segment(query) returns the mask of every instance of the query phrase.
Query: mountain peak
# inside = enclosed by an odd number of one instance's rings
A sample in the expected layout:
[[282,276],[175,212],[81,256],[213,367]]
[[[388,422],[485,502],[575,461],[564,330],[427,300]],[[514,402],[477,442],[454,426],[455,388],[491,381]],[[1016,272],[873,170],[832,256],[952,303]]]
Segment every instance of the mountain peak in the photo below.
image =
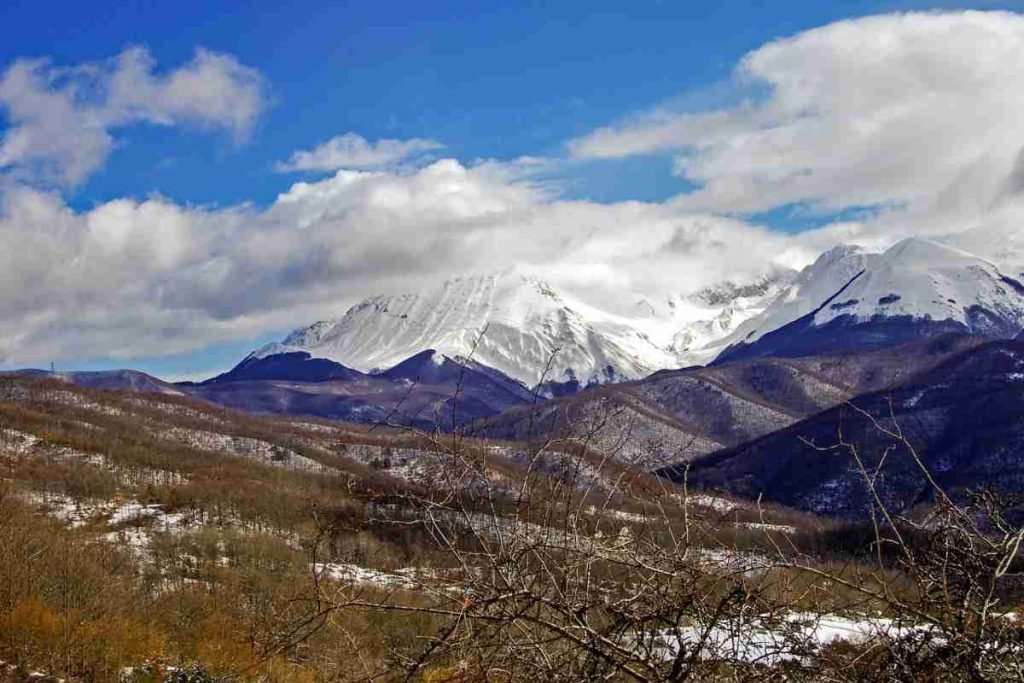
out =
[[419,293],[372,296],[353,306],[338,320],[324,320],[290,334],[282,343],[268,344],[251,355],[255,357],[301,352],[365,372],[380,372],[430,349],[441,357],[470,359],[530,386],[540,383],[570,383],[574,385],[638,378],[660,369],[692,364],[694,355],[707,341],[726,334],[745,317],[754,313],[778,287],[779,275],[750,284],[726,283],[699,302],[665,296],[668,306],[637,306],[621,314],[595,307],[555,285],[530,268],[518,267],[497,272],[457,276]]
[[[625,330],[612,330],[575,310],[579,306],[545,280],[523,271],[511,270],[498,273],[455,277],[430,290],[418,294],[371,297],[349,309],[343,317],[334,321],[324,321],[293,333],[281,344],[270,344],[257,352],[258,356],[296,351],[303,351],[369,372],[391,367],[428,349],[448,358],[471,358],[528,384],[546,380],[560,381],[574,376],[590,380],[610,375],[630,377],[640,376],[668,359],[661,357],[651,359],[658,350],[627,348],[610,337]],[[545,367],[553,355],[553,376],[543,377]]]
[[922,237],[909,237],[898,242],[881,254],[880,259],[881,264],[890,264],[902,267],[913,267],[932,268],[958,266],[982,263],[990,265],[987,261],[975,255],[954,246],[931,239]]
[[[943,242],[916,237],[902,240],[878,255],[844,247],[826,252],[800,274],[793,285],[760,314],[747,321],[726,340],[730,350],[723,357],[734,358],[753,353],[798,354],[840,350],[856,344],[881,345],[912,340],[938,332],[957,331],[997,337],[1015,336],[1024,322],[1024,287],[1003,275],[991,262]],[[763,349],[754,352],[750,346],[759,344]],[[836,329],[836,334],[824,334],[825,329]]]

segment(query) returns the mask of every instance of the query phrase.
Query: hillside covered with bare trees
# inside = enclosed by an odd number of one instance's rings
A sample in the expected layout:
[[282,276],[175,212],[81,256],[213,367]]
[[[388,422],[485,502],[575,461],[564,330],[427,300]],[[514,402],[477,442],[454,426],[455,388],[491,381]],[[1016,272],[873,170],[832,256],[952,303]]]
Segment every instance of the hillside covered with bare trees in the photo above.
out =
[[1004,520],[998,498],[984,495],[959,506],[941,496],[926,524],[889,516],[881,506],[871,525],[836,522],[768,505],[701,492],[652,477],[607,446],[616,423],[595,421],[590,432],[529,445],[473,440],[454,434],[295,419],[256,418],[172,396],[87,390],[43,379],[6,378],[0,388],[0,456],[4,470],[0,515],[0,658],[6,678],[97,681],[630,680],[910,680],[1013,680],[1020,662],[1018,532]]

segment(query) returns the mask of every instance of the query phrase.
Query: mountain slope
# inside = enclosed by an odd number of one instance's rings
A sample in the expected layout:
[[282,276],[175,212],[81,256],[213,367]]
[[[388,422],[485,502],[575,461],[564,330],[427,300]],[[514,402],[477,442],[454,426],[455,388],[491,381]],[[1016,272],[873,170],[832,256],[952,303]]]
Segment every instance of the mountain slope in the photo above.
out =
[[200,383],[206,385],[240,381],[267,380],[285,380],[315,382],[335,380],[340,381],[351,381],[362,379],[365,375],[335,362],[325,359],[313,358],[307,352],[290,352],[261,357],[250,355],[229,371]]
[[375,376],[394,382],[419,385],[448,386],[462,391],[468,386],[492,386],[495,393],[507,395],[511,401],[532,401],[535,397],[522,384],[486,366],[472,361],[454,360],[433,350],[426,350]]
[[[938,484],[961,499],[967,489],[991,486],[1006,492],[1020,492],[1024,486],[1024,366],[1024,343],[1000,340],[969,349],[893,388],[865,395],[759,439],[688,463],[687,478],[692,485],[770,500],[817,513],[857,518],[867,515],[872,500],[850,448],[854,448],[869,472],[879,471],[877,482],[879,494],[891,512],[903,512],[934,498],[912,454],[900,440],[882,430],[904,434]],[[672,478],[681,478],[683,470],[679,466],[662,472]]]
[[487,419],[475,427],[482,434],[496,439],[542,441],[552,438],[585,440],[619,460],[654,468],[673,462],[686,462],[721,449],[736,446],[800,421],[859,394],[899,383],[915,373],[933,368],[951,356],[981,344],[979,339],[963,335],[951,335],[912,344],[862,353],[792,359],[751,359],[704,368],[698,367],[658,372],[642,380],[588,389],[576,395],[533,405],[517,407]]
[[85,388],[93,389],[162,394],[172,396],[184,396],[187,392],[177,385],[136,370],[124,369],[100,371],[82,371],[54,372],[38,369],[25,369],[0,372],[0,376],[14,377],[19,376],[45,378],[50,378],[69,383]]
[[851,350],[863,350],[912,341],[947,332],[967,332],[995,338],[1013,338],[1024,325],[1024,287],[987,261],[950,246],[918,237],[905,240],[880,254],[866,253],[854,247],[840,247],[824,253],[761,313],[744,322],[724,342],[725,348],[715,362],[765,356],[792,357]]
[[491,369],[472,362],[453,360],[431,350],[405,360],[394,367],[374,375],[364,374],[324,359],[311,359],[307,353],[287,353],[258,358],[251,356],[230,372],[197,385],[180,385],[192,396],[248,412],[312,416],[366,423],[382,423],[426,429],[449,429],[466,422],[495,414],[511,407],[532,402],[535,398],[523,385]]
[[785,281],[787,273],[779,273],[744,288],[726,283],[688,297],[672,296],[657,302],[642,299],[628,315],[599,310],[533,276],[513,270],[506,273],[457,278],[422,294],[372,297],[349,309],[341,319],[320,322],[292,333],[283,342],[268,345],[251,354],[256,360],[282,354],[302,352],[368,373],[391,367],[423,351],[432,350],[451,358],[468,358],[533,387],[539,383],[564,384],[571,390],[590,384],[639,378],[659,369],[675,367],[710,358],[700,347],[729,333],[741,321],[760,310]]
[[201,383],[187,382],[171,384],[137,371],[128,370],[53,373],[41,370],[14,371],[0,375],[51,378],[86,388],[141,393],[186,396],[256,414],[300,415],[366,423],[380,423],[431,430],[447,429],[518,406],[534,402],[535,398],[524,386],[494,370],[469,362],[456,361],[431,351],[409,359],[378,375],[366,375],[324,359],[312,359],[305,353],[280,354],[261,359],[250,356],[230,371]]

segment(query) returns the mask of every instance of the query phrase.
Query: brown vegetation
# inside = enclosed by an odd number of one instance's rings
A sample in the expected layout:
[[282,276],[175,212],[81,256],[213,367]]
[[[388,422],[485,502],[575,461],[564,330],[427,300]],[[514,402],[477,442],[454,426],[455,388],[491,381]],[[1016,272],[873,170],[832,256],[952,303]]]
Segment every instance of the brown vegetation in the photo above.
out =
[[[526,446],[390,427],[370,428],[319,421],[254,418],[180,398],[83,391],[62,384],[18,379],[0,385],[0,656],[12,681],[32,673],[75,681],[637,680],[1018,680],[1022,671],[1022,635],[1014,612],[1021,598],[1016,576],[1021,533],[1003,519],[995,496],[979,494],[968,508],[943,499],[924,523],[894,518],[879,504],[871,525],[843,525],[782,509],[715,497],[656,479],[633,468],[620,422],[592,413],[581,428]],[[856,632],[843,638],[825,637],[842,627]]]

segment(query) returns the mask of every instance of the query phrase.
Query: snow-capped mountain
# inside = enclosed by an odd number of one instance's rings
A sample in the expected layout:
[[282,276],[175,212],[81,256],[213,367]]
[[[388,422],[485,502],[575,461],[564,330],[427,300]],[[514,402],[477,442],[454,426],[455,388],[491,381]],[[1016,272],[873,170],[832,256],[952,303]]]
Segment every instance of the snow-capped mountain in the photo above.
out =
[[742,323],[721,344],[725,349],[718,360],[770,355],[791,356],[823,352],[870,348],[911,340],[947,331],[967,332],[996,338],[1016,336],[1024,325],[1024,286],[987,260],[945,244],[922,238],[909,238],[880,253],[870,253],[856,247],[845,246],[826,251],[763,311]]
[[675,330],[670,347],[677,356],[689,364],[703,364],[711,360],[718,352],[720,342],[741,324],[763,310],[797,274],[792,271],[776,270],[748,284],[741,285],[728,281],[704,288],[689,296],[669,297],[667,304],[672,312],[671,319]]
[[542,382],[582,385],[642,377],[654,371],[709,360],[713,352],[704,348],[732,331],[741,321],[758,312],[786,283],[789,272],[777,272],[747,287],[727,284],[689,296],[670,295],[656,301],[644,299],[627,315],[601,310],[533,275],[512,269],[501,273],[456,278],[426,293],[371,297],[349,309],[341,319],[317,322],[253,353],[251,359],[301,351],[364,372],[380,372],[426,350],[434,350],[439,357],[468,358],[532,386]]

